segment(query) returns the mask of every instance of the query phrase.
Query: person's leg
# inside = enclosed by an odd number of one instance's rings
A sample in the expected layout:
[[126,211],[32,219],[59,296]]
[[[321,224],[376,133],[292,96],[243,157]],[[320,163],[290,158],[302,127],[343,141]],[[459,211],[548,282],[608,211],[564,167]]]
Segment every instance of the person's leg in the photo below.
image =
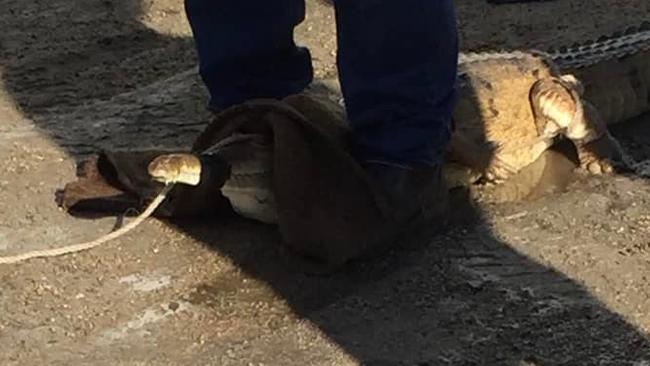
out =
[[444,149],[450,138],[451,118],[455,100],[454,86],[456,78],[458,51],[456,19],[452,0],[402,0],[398,1],[382,0],[335,0],[338,35],[338,63],[342,89],[345,99],[349,118],[357,143],[357,156],[363,162],[376,162],[402,166],[439,164]]
[[243,0],[237,1],[221,0],[185,0],[185,8],[193,33],[199,58],[201,76],[211,96],[210,107],[216,109],[222,109],[252,98],[280,98],[302,91],[312,80],[312,68],[310,55],[307,49],[295,46],[293,35],[294,27],[303,21],[305,14],[304,0]]

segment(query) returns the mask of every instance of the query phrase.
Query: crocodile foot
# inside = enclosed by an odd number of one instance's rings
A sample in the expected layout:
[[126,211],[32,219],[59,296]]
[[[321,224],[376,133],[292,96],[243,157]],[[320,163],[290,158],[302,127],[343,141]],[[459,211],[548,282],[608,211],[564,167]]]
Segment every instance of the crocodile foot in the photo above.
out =
[[517,169],[512,166],[495,155],[492,157],[490,162],[483,175],[486,180],[493,183],[501,183],[505,181],[517,173]]
[[626,168],[626,163],[624,162],[622,149],[617,141],[610,134],[606,134],[595,140],[580,146],[577,148],[581,169],[586,172],[597,175],[604,174],[611,174],[619,170]]

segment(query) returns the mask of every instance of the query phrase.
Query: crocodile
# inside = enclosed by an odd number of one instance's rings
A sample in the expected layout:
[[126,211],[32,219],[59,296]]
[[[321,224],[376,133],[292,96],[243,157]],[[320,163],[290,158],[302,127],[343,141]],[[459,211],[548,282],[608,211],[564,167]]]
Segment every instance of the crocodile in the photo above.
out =
[[459,101],[454,113],[456,131],[451,142],[450,159],[472,169],[476,176],[494,182],[504,181],[537,159],[560,138],[567,138],[575,145],[581,167],[594,174],[613,172],[613,163],[620,162],[626,156],[616,141],[608,132],[607,126],[624,121],[648,111],[650,107],[650,23],[646,22],[623,32],[580,44],[541,52],[536,50],[507,52],[461,54],[459,60]]
[[[541,156],[560,140],[569,140],[575,147],[580,167],[591,174],[613,173],[617,167],[631,164],[620,145],[608,131],[608,126],[647,112],[650,108],[650,23],[645,22],[639,26],[593,41],[542,51],[537,50],[505,52],[461,53],[459,57],[458,88],[458,101],[453,115],[455,128],[449,146],[445,164],[446,178],[450,186],[469,185],[482,181],[505,185],[517,180],[520,173],[540,160]],[[238,161],[231,166],[231,177],[222,188],[222,192],[231,202],[234,209],[245,216],[267,222],[274,222],[273,199],[268,199],[257,208],[254,196],[261,192],[265,197],[273,193],[267,176],[271,170],[270,159],[265,158],[255,162]],[[199,161],[191,154],[177,154],[171,157],[161,155],[149,164],[149,173],[155,181],[196,184],[182,179],[182,166],[194,168],[194,177],[200,169]],[[260,175],[260,180],[236,179],[240,172],[250,178],[256,172]],[[536,182],[527,182],[533,187]],[[250,154],[259,158],[260,154]]]
[[[460,54],[458,80],[459,99],[453,115],[455,125],[445,162],[446,178],[451,185],[470,185],[481,179],[509,188],[516,193],[523,191],[519,183],[532,189],[544,168],[530,171],[559,139],[567,140],[574,144],[581,169],[593,174],[612,173],[617,164],[635,165],[608,131],[607,127],[650,111],[650,22],[645,22],[639,26],[593,41],[541,52],[536,50],[522,51]],[[14,263],[38,257],[56,256],[88,249],[125,234],[151,215],[177,183],[196,187],[200,182],[203,162],[198,155],[216,153],[230,144],[237,144],[230,152],[229,177],[220,189],[235,211],[246,217],[268,223],[277,223],[278,218],[271,178],[274,151],[262,135],[249,134],[231,136],[192,153],[162,154],[148,164],[148,172],[152,179],[166,185],[135,221],[94,241],[48,250],[31,252],[9,257],[0,257],[0,263]],[[222,123],[223,119],[216,118],[212,123]]]

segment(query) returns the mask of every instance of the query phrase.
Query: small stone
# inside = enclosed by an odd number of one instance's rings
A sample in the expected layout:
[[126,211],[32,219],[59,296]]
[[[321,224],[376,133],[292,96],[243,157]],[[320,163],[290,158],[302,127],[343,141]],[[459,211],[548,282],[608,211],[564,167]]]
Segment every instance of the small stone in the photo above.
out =
[[179,303],[175,302],[170,302],[168,306],[169,309],[175,312],[177,310],[178,310],[180,306]]

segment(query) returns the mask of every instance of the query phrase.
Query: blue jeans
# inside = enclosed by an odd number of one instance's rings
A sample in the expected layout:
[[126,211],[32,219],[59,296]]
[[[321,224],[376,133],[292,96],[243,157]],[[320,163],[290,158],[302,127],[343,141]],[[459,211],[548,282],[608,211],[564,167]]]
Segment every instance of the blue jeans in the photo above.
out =
[[[453,0],[336,0],[335,5],[338,36],[338,69],[349,120],[355,139],[355,153],[360,160],[403,165],[438,164],[451,134],[451,117],[454,105],[458,49],[456,21]],[[225,108],[252,98],[281,98],[301,91],[313,80],[310,51],[295,44],[293,36],[294,27],[301,23],[305,16],[305,0],[185,0],[186,10],[198,51],[201,76],[211,95],[210,105],[214,108]]]

